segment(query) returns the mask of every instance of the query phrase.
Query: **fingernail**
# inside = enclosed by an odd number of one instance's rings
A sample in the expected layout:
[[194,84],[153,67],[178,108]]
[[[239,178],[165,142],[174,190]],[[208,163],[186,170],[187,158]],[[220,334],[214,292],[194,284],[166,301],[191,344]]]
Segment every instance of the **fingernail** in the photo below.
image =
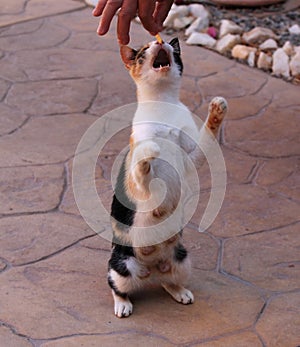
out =
[[101,27],[102,26],[98,26],[97,31],[98,36],[99,35],[103,35],[103,31]]
[[127,45],[129,42],[129,38],[120,38],[119,40],[118,38],[119,45]]

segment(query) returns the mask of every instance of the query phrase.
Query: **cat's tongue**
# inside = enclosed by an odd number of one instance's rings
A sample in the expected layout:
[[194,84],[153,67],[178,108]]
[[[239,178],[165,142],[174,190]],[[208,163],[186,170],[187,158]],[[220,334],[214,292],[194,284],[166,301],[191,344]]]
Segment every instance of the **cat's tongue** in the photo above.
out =
[[164,49],[160,49],[155,59],[154,58],[153,67],[156,70],[161,70],[161,69],[165,70],[169,69],[170,65],[170,62],[169,57],[167,53]]

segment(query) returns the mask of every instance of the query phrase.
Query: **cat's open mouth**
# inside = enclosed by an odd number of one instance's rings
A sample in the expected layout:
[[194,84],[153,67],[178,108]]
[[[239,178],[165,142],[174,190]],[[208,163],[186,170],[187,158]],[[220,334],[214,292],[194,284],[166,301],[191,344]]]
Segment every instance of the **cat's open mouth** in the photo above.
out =
[[153,62],[153,69],[157,71],[159,71],[163,70],[164,71],[169,70],[171,62],[170,61],[168,53],[163,49],[159,49],[158,53]]

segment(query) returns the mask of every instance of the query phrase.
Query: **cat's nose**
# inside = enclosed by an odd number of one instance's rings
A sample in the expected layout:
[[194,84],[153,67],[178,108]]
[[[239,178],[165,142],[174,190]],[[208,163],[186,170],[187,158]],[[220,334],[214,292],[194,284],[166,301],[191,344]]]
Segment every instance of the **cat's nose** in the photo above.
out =
[[154,43],[162,46],[164,43],[164,41],[161,42],[161,43],[157,41]]

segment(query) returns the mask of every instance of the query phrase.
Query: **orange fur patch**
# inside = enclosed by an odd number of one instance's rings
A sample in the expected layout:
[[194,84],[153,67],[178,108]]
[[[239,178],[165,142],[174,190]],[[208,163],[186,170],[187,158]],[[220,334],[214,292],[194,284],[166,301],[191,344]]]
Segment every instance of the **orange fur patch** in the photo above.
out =
[[131,174],[129,174],[127,180],[126,179],[127,185],[127,190],[131,197],[135,200],[148,200],[150,197],[150,192],[147,190],[146,189],[143,191],[138,190],[135,182]]

